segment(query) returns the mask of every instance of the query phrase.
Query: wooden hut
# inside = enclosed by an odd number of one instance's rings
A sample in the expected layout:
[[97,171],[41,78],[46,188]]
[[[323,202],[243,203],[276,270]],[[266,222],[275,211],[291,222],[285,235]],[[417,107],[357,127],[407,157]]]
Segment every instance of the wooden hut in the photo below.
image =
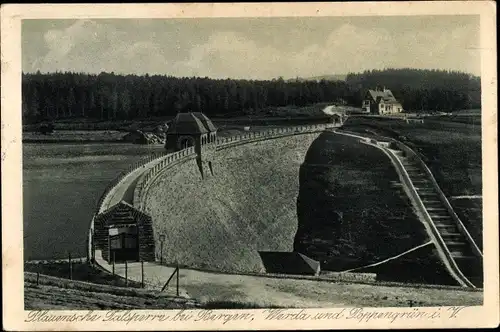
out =
[[114,260],[117,262],[126,261],[155,261],[155,247],[153,234],[152,221],[150,216],[136,209],[124,201],[122,201],[95,217],[94,224],[94,236],[96,248],[102,251],[103,258],[110,263]]

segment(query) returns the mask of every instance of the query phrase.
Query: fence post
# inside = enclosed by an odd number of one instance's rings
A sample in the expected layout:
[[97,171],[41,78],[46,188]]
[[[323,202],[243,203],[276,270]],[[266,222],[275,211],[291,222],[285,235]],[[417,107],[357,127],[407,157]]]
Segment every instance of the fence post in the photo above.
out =
[[144,267],[143,263],[144,263],[141,259],[141,285],[143,289],[144,287]]
[[176,267],[177,272],[176,281],[176,292],[178,298],[179,296],[179,266],[177,262]]
[[125,258],[125,285],[127,288],[128,284],[128,270],[127,261]]
[[38,287],[39,284],[39,271],[37,271],[37,276],[36,283]]
[[165,236],[164,234],[160,234],[159,238],[160,242],[160,265],[163,265],[163,245],[165,240]]
[[113,255],[112,266],[112,274],[114,277],[115,273],[115,251],[113,251]]
[[72,279],[72,267],[71,258],[71,254],[69,251],[68,255],[69,271],[69,277],[71,281]]

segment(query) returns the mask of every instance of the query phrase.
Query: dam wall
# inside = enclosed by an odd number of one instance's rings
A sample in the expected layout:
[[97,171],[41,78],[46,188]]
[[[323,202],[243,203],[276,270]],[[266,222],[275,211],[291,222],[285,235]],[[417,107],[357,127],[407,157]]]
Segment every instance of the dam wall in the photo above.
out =
[[[299,184],[299,168],[312,141],[331,125],[309,125],[277,129],[218,139],[215,145],[216,157],[212,167],[216,175],[203,179],[196,164],[196,154],[193,147],[173,153],[152,156],[139,163],[132,165],[129,171],[119,175],[108,187],[99,201],[97,214],[107,209],[114,191],[131,184],[130,177],[137,177],[133,182],[133,206],[152,216],[156,250],[156,258],[160,258],[159,236],[164,234],[163,261],[169,263],[177,262],[181,265],[223,271],[262,272],[263,268],[257,251],[292,251],[294,237],[297,227],[296,206]],[[92,220],[89,236],[89,258],[95,259],[94,229]]]
[[202,269],[237,272],[264,272],[258,251],[293,251],[293,242],[297,227],[296,203],[299,187],[299,169],[311,144],[327,126],[317,125],[278,129],[217,140],[216,157],[213,163],[214,175],[203,178],[199,171],[194,154],[186,154],[176,157],[168,157],[157,167],[153,168],[138,181],[133,204],[152,217],[158,259],[161,254],[159,236],[164,234],[163,261]]
[[218,151],[217,160],[214,165],[215,175],[203,180],[193,157],[170,168],[159,176],[150,184],[141,204],[143,211],[152,217],[158,255],[160,234],[166,235],[163,251],[163,261],[212,270],[239,272],[262,272],[261,260],[258,251],[292,251],[294,238],[297,228],[296,201],[299,188],[299,168],[310,145],[320,133],[314,133],[250,143]]

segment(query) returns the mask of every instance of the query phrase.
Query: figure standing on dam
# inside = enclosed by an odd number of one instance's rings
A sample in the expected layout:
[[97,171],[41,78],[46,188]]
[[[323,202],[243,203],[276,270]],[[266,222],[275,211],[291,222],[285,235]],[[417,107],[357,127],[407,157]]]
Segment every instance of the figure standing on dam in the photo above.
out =
[[209,174],[213,175],[213,162],[215,158],[215,151],[217,139],[217,129],[209,118],[201,112],[188,112],[186,113],[178,113],[170,125],[166,133],[165,149],[172,152],[182,150],[190,147],[194,147],[197,157],[197,162],[202,178]]

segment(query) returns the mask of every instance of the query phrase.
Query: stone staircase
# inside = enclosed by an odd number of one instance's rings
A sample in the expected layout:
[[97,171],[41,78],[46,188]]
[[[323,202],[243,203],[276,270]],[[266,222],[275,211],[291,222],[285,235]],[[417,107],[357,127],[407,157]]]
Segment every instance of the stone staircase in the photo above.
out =
[[431,218],[453,259],[464,276],[473,284],[477,287],[483,288],[483,278],[482,259],[474,253],[472,246],[460,229],[447,208],[445,204],[441,201],[440,196],[429,177],[420,167],[419,163],[413,159],[406,157],[402,151],[389,149],[401,162],[404,167],[424,206]]

